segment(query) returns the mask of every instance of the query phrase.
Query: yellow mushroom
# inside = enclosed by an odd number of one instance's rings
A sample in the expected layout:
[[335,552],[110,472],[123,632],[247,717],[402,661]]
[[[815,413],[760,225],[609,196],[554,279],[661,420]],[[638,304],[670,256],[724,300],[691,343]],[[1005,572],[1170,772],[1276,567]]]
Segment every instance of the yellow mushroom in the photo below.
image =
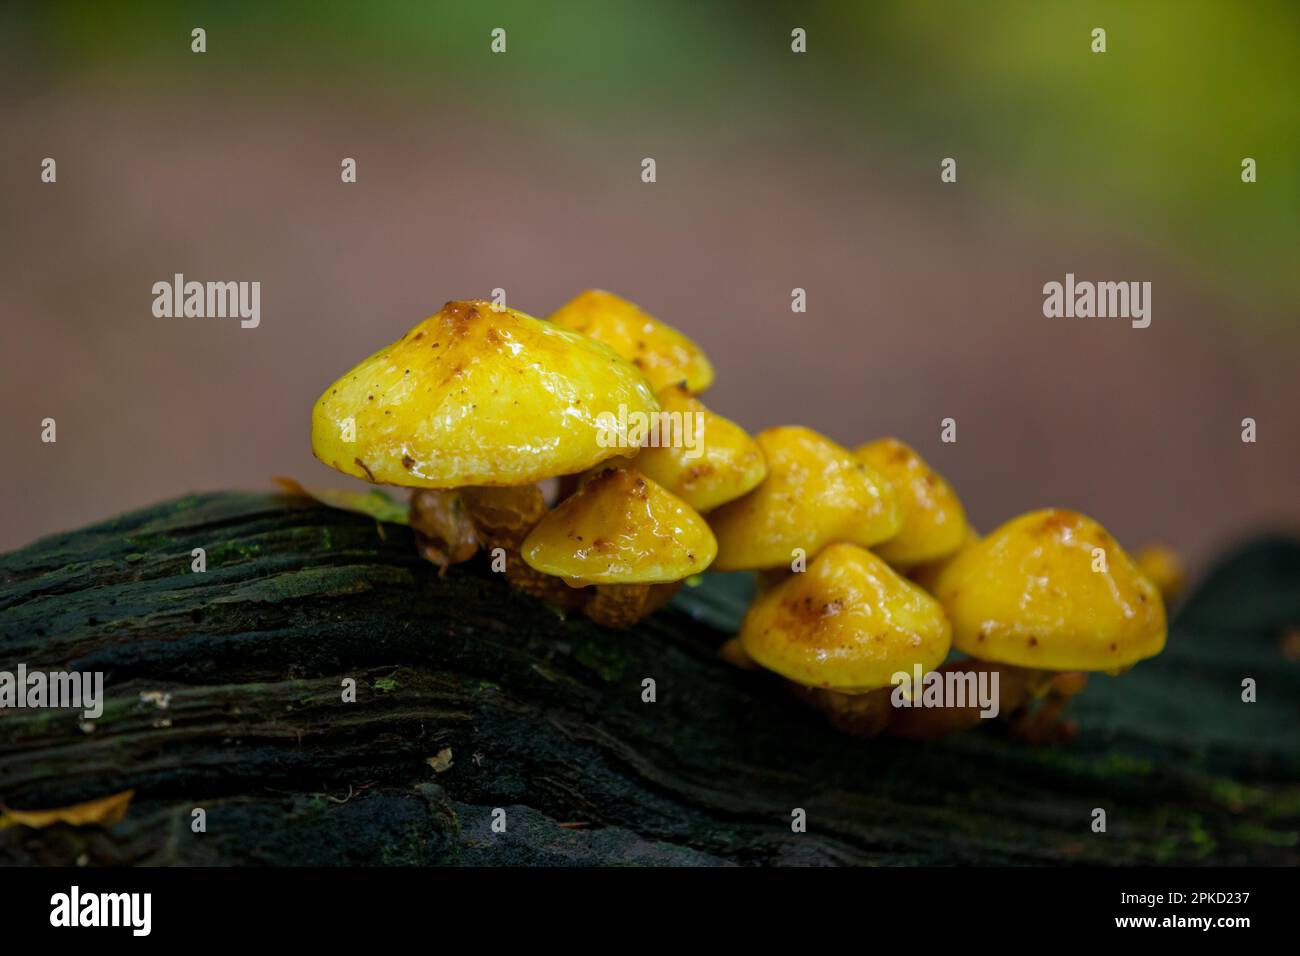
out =
[[894,567],[906,568],[937,559],[956,551],[961,545],[966,533],[966,519],[960,501],[948,482],[936,472],[909,446],[895,438],[885,438],[862,445],[854,451],[856,457],[883,475],[897,489],[902,512],[902,527],[896,535],[872,549]]
[[[700,513],[706,513],[749,492],[767,476],[767,466],[761,448],[740,426],[711,411],[689,393],[684,386],[677,384],[662,389],[655,395],[661,406],[660,420],[682,424],[671,429],[684,440],[665,440],[663,425],[659,430],[657,446],[644,447],[634,462],[636,468],[654,481],[675,494]],[[693,448],[685,440],[688,436],[693,440]]]
[[803,573],[795,574],[758,595],[747,613],[738,638],[745,657],[793,682],[801,696],[827,713],[838,727],[863,734],[877,734],[890,719],[892,689],[900,672],[912,680],[917,666],[925,673],[937,667],[949,651],[951,629],[940,605],[934,598],[890,568],[882,559],[861,547],[840,543],[825,547]]
[[1173,602],[1183,591],[1186,581],[1186,572],[1182,559],[1176,551],[1164,544],[1153,544],[1141,549],[1134,558],[1142,571],[1159,589],[1165,602]]
[[[1001,711],[1013,712],[1033,697],[1047,698],[1037,711],[1020,715],[1020,734],[1031,740],[1057,739],[1071,730],[1058,722],[1061,707],[1086,684],[1086,672],[1119,673],[1163,650],[1166,637],[1165,609],[1159,591],[1101,525],[1078,512],[1048,508],[1016,517],[958,554],[939,574],[934,591],[952,623],[954,648],[992,665],[1003,674]],[[913,737],[928,733],[906,733],[907,717],[895,728]]]
[[450,302],[395,342],[366,359],[325,390],[312,411],[312,447],[318,458],[336,470],[376,483],[412,487],[516,486],[583,471],[616,455],[631,456],[638,450],[610,440],[605,414],[621,407],[648,415],[659,406],[643,376],[603,344],[511,309],[496,310],[486,300]]
[[880,544],[898,532],[903,519],[896,491],[886,479],[835,442],[805,427],[783,426],[765,430],[755,437],[768,464],[768,475],[752,492],[713,511],[708,518],[718,540],[718,557],[713,568],[720,571],[753,570],[789,567],[796,548],[809,560],[830,543],[844,542],[867,547]]
[[684,502],[631,467],[609,467],[585,478],[576,492],[543,518],[523,541],[522,558],[535,571],[562,579],[574,588],[596,585],[595,593],[582,610],[604,626],[627,627],[665,602],[681,580],[707,569],[716,554],[716,542],[706,522]]
[[515,558],[518,544],[546,510],[535,481],[581,471],[615,456],[634,456],[637,444],[618,440],[621,423],[605,414],[620,407],[646,415],[659,410],[645,377],[606,346],[517,311],[474,300],[451,302],[390,345],[364,360],[327,389],[312,409],[312,446],[317,457],[335,469],[371,482],[415,488],[409,516],[422,554],[441,568],[470,558],[483,546],[508,550],[506,577],[532,591],[530,576]]
[[937,582],[944,569],[958,557],[980,540],[980,536],[973,526],[966,522],[963,539],[957,550],[942,557],[913,566],[906,571],[908,577],[930,593],[934,594]]
[[1166,635],[1165,609],[1159,591],[1101,525],[1080,513],[1059,509],[1046,509],[1023,515],[1008,522],[964,552],[944,570],[935,591],[953,623],[955,648],[982,659],[1047,670],[1118,671],[1162,651]]
[[604,343],[641,370],[656,390],[681,382],[691,394],[701,394],[712,384],[714,373],[712,366],[702,349],[685,335],[643,311],[636,305],[609,292],[598,290],[586,290],[548,317],[551,322]]

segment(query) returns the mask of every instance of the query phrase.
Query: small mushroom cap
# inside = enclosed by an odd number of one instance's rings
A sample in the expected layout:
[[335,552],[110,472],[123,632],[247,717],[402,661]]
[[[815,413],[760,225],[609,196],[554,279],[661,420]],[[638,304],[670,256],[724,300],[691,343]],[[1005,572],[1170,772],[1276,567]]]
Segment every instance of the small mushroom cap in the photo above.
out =
[[1186,582],[1186,571],[1182,559],[1174,549],[1162,544],[1152,544],[1141,549],[1135,557],[1136,563],[1143,573],[1157,586],[1166,602],[1173,602],[1182,592]]
[[632,468],[612,467],[587,477],[577,491],[542,519],[525,540],[521,551],[526,564],[538,571],[560,577],[576,586],[595,584],[649,584],[675,582],[707,569],[716,554],[716,542],[705,520],[681,500]]
[[757,596],[743,622],[739,637],[745,653],[760,664],[797,683],[846,693],[863,692],[890,685],[894,674],[905,671],[910,677],[916,664],[926,672],[938,666],[949,652],[951,628],[938,602],[869,551],[851,544],[833,544],[820,553],[803,573],[791,575],[785,582]]
[[958,555],[941,573],[935,591],[952,622],[955,648],[984,660],[1048,670],[1116,671],[1162,651],[1166,636],[1165,608],[1158,589],[1101,525],[1076,511],[1049,509],[1028,513],[1010,521]]
[[801,548],[809,560],[827,545],[838,541],[869,547],[891,538],[901,527],[902,514],[895,489],[884,477],[833,441],[809,429],[796,426],[782,426],[765,430],[755,437],[768,464],[768,476],[750,493],[715,510],[709,516],[719,547],[715,571],[758,570],[791,565],[793,548]]
[[712,366],[702,349],[685,335],[643,311],[636,305],[614,294],[599,290],[586,290],[548,317],[551,322],[605,343],[621,356],[640,369],[656,390],[682,382],[692,395],[702,393],[713,383],[714,373]]
[[980,540],[980,534],[967,522],[962,543],[957,550],[940,558],[913,566],[907,569],[906,576],[931,594],[935,593],[938,581],[944,570],[960,555]]
[[680,415],[681,435],[690,437],[695,447],[687,447],[684,440],[669,442],[661,425],[659,447],[645,447],[634,461],[635,467],[648,477],[675,494],[697,511],[704,513],[748,493],[766,477],[767,465],[760,447],[741,427],[708,409],[678,383],[661,390],[656,395],[663,414]]
[[616,455],[631,456],[637,448],[614,447],[601,416],[620,408],[651,414],[659,407],[643,376],[605,345],[514,310],[497,310],[484,300],[450,302],[397,341],[361,362],[327,389],[312,410],[312,446],[318,458],[339,471],[377,483],[430,488],[519,485],[583,470]]
[[901,529],[895,536],[873,548],[878,555],[896,567],[908,567],[955,552],[961,545],[966,533],[966,519],[961,503],[948,482],[928,465],[911,447],[894,438],[885,438],[862,445],[855,450],[856,457],[885,476],[897,489],[903,517]]

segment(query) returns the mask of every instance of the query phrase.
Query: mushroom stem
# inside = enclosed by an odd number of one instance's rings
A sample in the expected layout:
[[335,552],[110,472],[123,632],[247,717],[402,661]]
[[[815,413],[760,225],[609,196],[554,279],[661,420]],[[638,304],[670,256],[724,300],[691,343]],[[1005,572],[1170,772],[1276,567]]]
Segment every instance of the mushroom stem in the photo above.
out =
[[420,489],[412,495],[409,506],[410,524],[416,535],[417,549],[424,558],[437,566],[440,574],[445,574],[448,566],[469,560],[478,552],[480,544],[474,524],[465,507],[459,491],[454,489]]
[[[918,740],[936,739],[955,733],[973,729],[981,724],[981,707],[978,701],[968,701],[965,707],[920,708],[894,709],[888,728],[889,735]],[[972,658],[944,663],[935,671],[942,676],[951,673],[978,675],[982,673],[996,674],[998,679],[998,714],[1007,714],[1018,711],[1028,703],[1047,678],[1047,672]]]
[[646,617],[667,603],[680,587],[681,581],[662,584],[624,584],[598,585],[594,587],[594,593],[583,608],[583,613],[598,624],[614,629],[624,630]]
[[1048,682],[1046,692],[1037,706],[1024,708],[1013,715],[1010,728],[1012,736],[1026,743],[1041,744],[1064,742],[1072,739],[1077,732],[1077,723],[1062,719],[1061,713],[1066,704],[1086,687],[1088,676],[1085,672],[1073,671],[1053,674]]
[[890,700],[892,688],[881,688],[866,693],[852,694],[821,688],[808,687],[794,682],[787,682],[795,695],[826,715],[833,726],[842,731],[864,737],[877,737],[889,724],[894,711]]
[[[1085,689],[1088,675],[1080,671],[1054,672],[969,658],[944,664],[937,670],[941,674],[956,672],[965,674],[996,673],[998,677],[998,714],[1010,720],[1010,733],[1017,739],[1030,743],[1060,742],[1071,738],[1075,730],[1073,723],[1061,719],[1061,712],[1070,699]],[[918,740],[933,739],[976,728],[982,721],[979,702],[969,702],[963,707],[896,709],[888,726],[889,735]]]

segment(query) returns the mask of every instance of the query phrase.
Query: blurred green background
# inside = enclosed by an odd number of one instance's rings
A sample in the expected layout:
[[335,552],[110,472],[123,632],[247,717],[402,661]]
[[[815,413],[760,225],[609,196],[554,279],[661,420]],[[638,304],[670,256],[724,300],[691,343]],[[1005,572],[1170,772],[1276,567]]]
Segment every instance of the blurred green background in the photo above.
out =
[[[634,129],[648,121],[699,131],[785,124],[791,138],[814,135],[838,151],[888,147],[929,175],[935,157],[960,153],[961,172],[1026,204],[1065,202],[1075,223],[1111,225],[1121,216],[1227,285],[1265,303],[1297,303],[1300,202],[1300,3],[1191,0],[963,3],[956,0],[772,3],[609,0],[469,2],[42,3],[8,9],[4,30],[10,67],[50,70],[57,83],[93,76],[98,82],[208,86],[217,72],[235,95],[257,97],[269,75],[277,85],[329,86],[340,96],[366,97],[387,90],[516,115],[534,124]],[[185,38],[194,23],[213,36],[203,74],[193,70]],[[1241,191],[1239,160],[1255,157],[1267,190]],[[796,25],[809,32],[811,55],[791,60],[788,33]],[[507,29],[508,55],[485,60],[489,32]],[[1091,52],[1091,29],[1107,29],[1107,53]]]
[[[1300,396],[1295,377],[1300,311],[1300,5],[1293,2],[958,3],[530,2],[470,3],[48,3],[7,6],[0,15],[4,66],[3,433],[26,467],[6,470],[4,546],[186,489],[259,484],[276,471],[320,484],[334,480],[309,458],[306,422],[311,401],[339,373],[450,299],[506,288],[512,305],[543,316],[585,286],[611,287],[698,338],[720,368],[712,404],[751,429],[798,420],[849,444],[891,432],[914,444],[957,483],[981,528],[1043,503],[1089,509],[1131,546],[1162,537],[1200,557],[1255,528],[1300,524]],[[180,270],[198,279],[261,279],[264,327],[255,331],[151,318],[149,284]],[[1139,332],[1116,320],[1044,320],[1040,287],[1070,271],[1089,279],[1153,281],[1153,328]],[[59,446],[35,445],[43,415],[59,418]],[[57,193],[37,181],[41,157],[59,158]],[[938,420],[958,417],[958,445],[940,445]],[[358,158],[359,183],[339,184],[340,157]],[[809,314],[790,315],[790,288],[808,288]],[[1259,445],[1240,444],[1240,419],[1260,420]],[[957,158],[958,184],[939,183],[939,160]],[[656,157],[659,182],[639,182],[641,157]],[[507,54],[488,52],[492,28],[507,29]],[[190,53],[190,29],[207,30],[207,54]],[[1244,156],[1258,160],[1258,183],[1240,182]],[[792,28],[807,30],[808,53],[790,53]],[[1107,30],[1107,53],[1090,52],[1092,28]]]

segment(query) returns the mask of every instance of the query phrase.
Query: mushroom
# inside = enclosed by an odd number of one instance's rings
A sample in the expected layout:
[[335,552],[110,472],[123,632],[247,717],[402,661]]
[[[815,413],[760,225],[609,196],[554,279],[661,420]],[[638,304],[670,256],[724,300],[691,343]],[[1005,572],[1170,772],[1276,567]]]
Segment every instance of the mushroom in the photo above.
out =
[[1175,601],[1182,592],[1186,582],[1186,572],[1182,559],[1176,551],[1168,546],[1156,543],[1142,548],[1134,558],[1144,574],[1158,587],[1164,600],[1168,603]]
[[634,461],[635,467],[645,475],[676,495],[702,515],[749,492],[767,476],[767,465],[759,445],[738,425],[711,411],[680,383],[660,389],[656,396],[661,406],[661,422],[668,416],[679,416],[667,420],[682,423],[682,434],[690,432],[697,446],[693,448],[680,441],[662,442],[664,427],[660,428],[661,443],[656,447],[644,447]]
[[[1001,711],[1014,712],[1034,697],[1047,698],[1035,713],[1019,713],[1014,727],[1027,740],[1061,739],[1073,731],[1058,720],[1062,706],[1086,684],[1086,672],[1120,673],[1163,650],[1166,637],[1165,608],[1159,591],[1101,525],[1076,511],[1047,509],[1018,516],[957,555],[940,573],[934,591],[952,623],[954,649],[996,666],[1003,677]],[[914,712],[900,717],[890,730],[908,736],[932,736],[978,722],[969,714],[938,715]],[[949,668],[972,666],[960,661]]]
[[955,551],[942,557],[916,565],[907,569],[907,576],[927,591],[933,594],[938,580],[944,569],[958,557],[980,540],[980,535],[971,524],[967,521],[961,545]]
[[586,477],[575,492],[541,520],[522,543],[522,558],[532,570],[559,578],[575,589],[594,586],[594,593],[583,608],[585,614],[607,627],[626,628],[668,601],[680,581],[709,567],[716,553],[716,541],[706,522],[686,503],[631,467],[609,467]]
[[691,394],[701,394],[712,384],[714,373],[712,366],[702,349],[685,335],[643,311],[636,305],[609,292],[587,289],[548,317],[551,322],[604,343],[643,372],[656,390],[681,382]]
[[951,628],[937,600],[900,575],[875,554],[853,544],[837,543],[824,548],[803,573],[793,575],[758,595],[743,620],[739,636],[740,649],[747,658],[789,680],[802,698],[827,713],[836,727],[863,735],[878,734],[891,719],[890,694],[900,672],[912,678],[917,667],[929,672],[941,663],[949,651]]
[[902,525],[902,513],[894,487],[880,474],[833,441],[809,429],[793,425],[767,429],[755,437],[768,465],[768,476],[749,493],[713,511],[708,518],[719,543],[715,571],[761,570],[790,567],[796,548],[810,560],[827,545],[840,541],[870,548],[894,536]]
[[429,490],[413,497],[412,521],[428,557],[443,566],[472,556],[481,544],[514,548],[544,511],[535,481],[581,472],[614,456],[635,456],[636,444],[611,440],[611,410],[621,407],[649,416],[660,408],[643,376],[604,344],[511,309],[499,309],[482,300],[452,301],[393,343],[361,362],[328,388],[312,408],[312,448],[318,459],[341,472],[372,482]]
[[902,526],[896,535],[874,547],[874,552],[895,567],[906,568],[937,559],[956,551],[961,545],[966,534],[966,519],[961,503],[949,483],[929,466],[912,448],[895,438],[885,438],[859,446],[854,452],[857,458],[880,473],[893,484],[897,491],[902,512]]

